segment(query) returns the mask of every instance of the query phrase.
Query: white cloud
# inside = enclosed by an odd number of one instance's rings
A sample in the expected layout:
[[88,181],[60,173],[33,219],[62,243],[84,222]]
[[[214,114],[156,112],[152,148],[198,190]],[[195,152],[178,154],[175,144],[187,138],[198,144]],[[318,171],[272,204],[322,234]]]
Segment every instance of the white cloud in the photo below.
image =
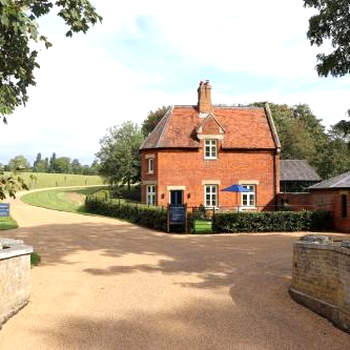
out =
[[[95,27],[85,35],[74,36],[72,40],[63,38],[64,27],[56,24],[56,18],[49,17],[43,23],[43,29],[55,45],[49,50],[43,50],[40,57],[41,68],[37,73],[38,85],[30,90],[30,100],[27,107],[18,110],[9,120],[9,126],[0,126],[0,163],[19,153],[33,156],[40,151],[48,156],[53,152],[78,158],[84,161],[91,161],[98,148],[98,141],[105,133],[106,128],[127,120],[141,122],[149,110],[168,104],[194,104],[196,100],[196,89],[198,81],[191,81],[193,89],[183,88],[169,89],[169,82],[164,74],[148,71],[140,56],[137,72],[116,56],[111,48],[105,46],[105,39],[112,37],[116,40],[115,50],[123,50],[123,46],[117,44],[120,39],[142,40],[145,28],[140,23],[140,18],[146,18],[155,41],[177,53],[179,58],[201,70],[202,78],[213,78],[213,99],[215,103],[242,103],[260,100],[292,104],[309,103],[315,113],[329,125],[344,117],[348,104],[348,86],[350,78],[338,79],[334,90],[321,88],[317,84],[318,79],[314,70],[316,49],[311,48],[306,38],[307,22],[312,11],[302,8],[302,2],[273,0],[265,1],[186,1],[168,2],[151,0],[122,2],[106,0],[94,1],[104,19],[103,24]],[[236,94],[220,90],[223,85],[219,78],[209,76],[216,70],[224,71],[229,75],[237,72],[264,79],[268,82],[271,78],[281,82],[293,81],[312,82],[312,86],[302,92],[275,90],[267,83],[258,93]],[[178,70],[177,75],[182,82],[186,80],[186,75]],[[169,73],[174,68],[169,64]]]

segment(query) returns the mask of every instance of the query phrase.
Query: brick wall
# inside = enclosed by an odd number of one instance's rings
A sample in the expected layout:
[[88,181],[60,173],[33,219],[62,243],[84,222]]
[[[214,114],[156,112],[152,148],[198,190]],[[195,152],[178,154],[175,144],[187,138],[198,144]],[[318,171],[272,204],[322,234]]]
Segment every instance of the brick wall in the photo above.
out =
[[[143,186],[142,187],[142,198],[145,202],[145,194],[146,188],[145,184],[153,182],[157,182],[157,204],[166,206],[169,201],[169,195],[168,186],[185,186],[184,194],[184,198],[189,207],[198,206],[204,203],[204,186],[203,181],[211,182],[219,184],[219,206],[233,206],[237,205],[237,195],[239,198],[241,194],[233,193],[221,192],[222,189],[231,185],[246,182],[257,183],[257,206],[264,207],[275,204],[276,193],[279,191],[279,155],[276,155],[274,150],[252,151],[228,151],[220,150],[220,140],[219,145],[218,159],[214,160],[204,160],[204,153],[203,140],[200,149],[186,150],[149,150],[141,152]],[[150,154],[155,154],[155,172],[151,175],[147,174],[147,158]]]
[[304,210],[308,210],[313,209],[312,198],[312,196],[308,193],[303,193],[299,192],[301,193],[280,193],[278,196],[278,204],[282,206],[284,202],[290,209],[295,211]]
[[348,292],[350,289],[350,249],[341,247],[339,242],[326,244],[308,243],[299,241],[294,244],[293,273],[290,294],[295,300],[332,321],[340,328],[350,331],[350,293]]

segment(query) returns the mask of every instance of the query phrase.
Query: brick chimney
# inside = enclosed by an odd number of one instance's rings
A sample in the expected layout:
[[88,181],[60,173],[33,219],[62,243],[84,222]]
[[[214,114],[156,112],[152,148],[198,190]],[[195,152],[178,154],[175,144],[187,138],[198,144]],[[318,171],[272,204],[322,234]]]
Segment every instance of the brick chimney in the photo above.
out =
[[211,87],[208,79],[205,82],[201,81],[199,85],[198,92],[198,109],[200,113],[204,113],[208,114],[212,111],[211,92]]

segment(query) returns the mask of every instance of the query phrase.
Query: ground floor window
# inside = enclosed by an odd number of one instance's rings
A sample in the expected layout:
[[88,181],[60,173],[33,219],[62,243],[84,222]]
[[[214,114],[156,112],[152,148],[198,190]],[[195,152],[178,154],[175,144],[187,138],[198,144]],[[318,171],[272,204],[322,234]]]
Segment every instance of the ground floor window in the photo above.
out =
[[146,203],[149,205],[156,205],[156,186],[154,185],[147,185],[146,188]]
[[208,207],[217,207],[218,205],[218,186],[216,185],[205,185],[205,206]]
[[343,218],[347,217],[347,195],[341,195],[341,214]]
[[246,184],[241,186],[249,190],[249,192],[242,192],[242,206],[247,207],[255,207],[256,205],[256,185],[252,185]]

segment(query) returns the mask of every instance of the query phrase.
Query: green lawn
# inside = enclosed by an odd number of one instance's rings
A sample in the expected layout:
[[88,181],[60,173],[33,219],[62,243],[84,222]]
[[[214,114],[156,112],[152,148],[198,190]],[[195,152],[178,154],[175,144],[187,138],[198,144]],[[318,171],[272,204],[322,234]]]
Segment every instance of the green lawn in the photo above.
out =
[[6,230],[18,228],[18,226],[17,222],[10,217],[0,217],[0,230]]
[[31,205],[41,207],[63,211],[82,213],[84,212],[84,204],[85,196],[93,193],[100,190],[103,187],[90,187],[92,188],[65,189],[49,190],[30,193],[25,195],[21,197],[21,200],[26,203]]
[[[30,189],[34,189],[54,187],[77,186],[103,185],[103,180],[100,176],[88,175],[61,174],[35,173],[29,172],[19,172],[15,175],[23,178]],[[5,172],[6,176],[10,174],[9,172]],[[36,177],[31,178],[31,175]]]

